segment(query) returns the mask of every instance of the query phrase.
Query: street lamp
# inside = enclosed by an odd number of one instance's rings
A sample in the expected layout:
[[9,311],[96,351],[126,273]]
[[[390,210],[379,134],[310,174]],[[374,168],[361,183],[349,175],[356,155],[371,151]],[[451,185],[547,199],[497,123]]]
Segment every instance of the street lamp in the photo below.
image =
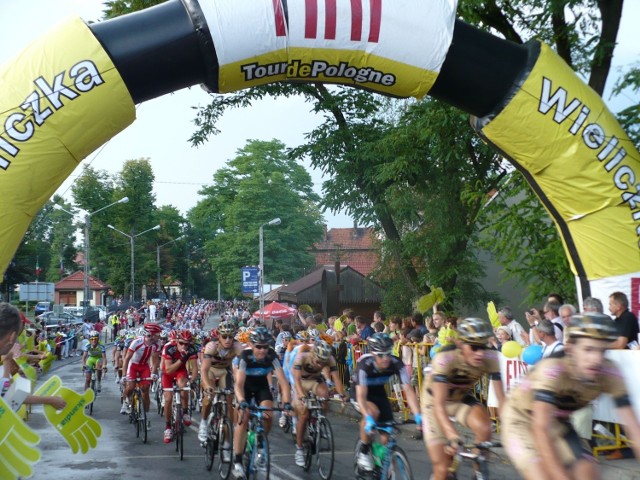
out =
[[183,235],[179,237],[163,244],[157,246],[157,288],[160,293],[162,290],[160,282],[161,281],[160,276],[160,248],[183,239],[187,235]]
[[[129,201],[128,197],[124,197],[93,212],[86,212],[84,216],[84,253],[85,257],[84,262],[84,273],[83,296],[83,319],[86,319],[86,311],[89,300],[89,284],[90,262],[90,217],[106,209],[118,204],[126,203]],[[65,209],[59,205],[55,204],[53,208],[64,211],[70,215],[74,215],[73,213]]]
[[131,255],[131,291],[130,300],[133,304],[134,300],[134,296],[135,274],[135,258],[134,254],[135,244],[135,238],[151,231],[161,229],[160,225],[157,225],[140,233],[136,235],[130,235],[116,228],[112,225],[106,225],[111,229],[125,236],[130,239]]
[[264,256],[263,251],[264,247],[263,243],[263,227],[271,225],[277,225],[281,224],[281,218],[275,218],[270,221],[260,226],[259,231],[259,283],[260,305],[260,319],[262,324],[264,321]]

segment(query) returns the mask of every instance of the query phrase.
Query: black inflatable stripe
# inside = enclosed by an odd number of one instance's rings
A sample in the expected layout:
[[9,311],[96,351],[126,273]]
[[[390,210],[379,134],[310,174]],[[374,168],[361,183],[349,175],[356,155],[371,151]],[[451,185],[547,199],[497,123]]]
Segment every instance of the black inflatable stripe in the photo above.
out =
[[210,33],[198,4],[190,0],[171,0],[165,3],[137,12],[106,21],[92,24],[89,27],[113,61],[132,97],[135,104],[193,85],[204,84],[212,91],[217,91],[217,61]]

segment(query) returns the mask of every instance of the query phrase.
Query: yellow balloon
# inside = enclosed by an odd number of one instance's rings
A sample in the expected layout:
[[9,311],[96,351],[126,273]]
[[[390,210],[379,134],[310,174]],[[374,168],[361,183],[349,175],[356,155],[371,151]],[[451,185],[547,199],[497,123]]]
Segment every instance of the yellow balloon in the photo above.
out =
[[502,347],[501,351],[504,356],[508,358],[514,358],[520,355],[522,350],[522,346],[518,342],[514,341],[507,341]]

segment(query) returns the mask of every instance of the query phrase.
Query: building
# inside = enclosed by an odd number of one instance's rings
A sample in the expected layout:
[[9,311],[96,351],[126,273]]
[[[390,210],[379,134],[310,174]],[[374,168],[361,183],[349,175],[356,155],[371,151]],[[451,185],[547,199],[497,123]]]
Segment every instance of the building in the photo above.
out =
[[[84,299],[84,283],[85,277],[83,271],[77,271],[55,283],[54,304],[81,306]],[[89,297],[90,305],[104,305],[110,286],[95,277],[89,276]]]
[[310,253],[316,257],[316,266],[332,265],[337,262],[344,266],[348,266],[365,276],[369,275],[376,267],[379,259],[376,245],[374,232],[372,228],[358,227],[354,224],[354,228],[333,228],[328,231],[325,224],[322,240],[318,242],[310,249]]

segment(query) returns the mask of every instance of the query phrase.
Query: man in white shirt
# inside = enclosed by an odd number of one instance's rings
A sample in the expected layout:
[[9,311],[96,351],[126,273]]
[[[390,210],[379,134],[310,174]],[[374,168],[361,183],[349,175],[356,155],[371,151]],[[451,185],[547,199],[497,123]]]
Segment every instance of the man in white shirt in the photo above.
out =
[[511,333],[511,338],[516,341],[525,348],[527,346],[527,342],[523,339],[523,333],[526,336],[524,329],[514,318],[511,308],[507,306],[501,308],[498,312],[498,318],[501,324],[509,329]]
[[152,322],[156,322],[157,308],[155,304],[156,303],[151,303],[148,308],[149,308],[149,321]]
[[534,327],[537,331],[539,340],[543,346],[542,358],[546,358],[554,353],[562,351],[564,347],[563,343],[557,339],[555,330],[556,330],[555,326],[549,319],[544,319]]
[[559,312],[560,308],[560,304],[554,301],[547,301],[543,308],[544,318],[550,320],[555,327],[555,337],[558,339],[562,339],[564,335],[564,326],[561,318]]

